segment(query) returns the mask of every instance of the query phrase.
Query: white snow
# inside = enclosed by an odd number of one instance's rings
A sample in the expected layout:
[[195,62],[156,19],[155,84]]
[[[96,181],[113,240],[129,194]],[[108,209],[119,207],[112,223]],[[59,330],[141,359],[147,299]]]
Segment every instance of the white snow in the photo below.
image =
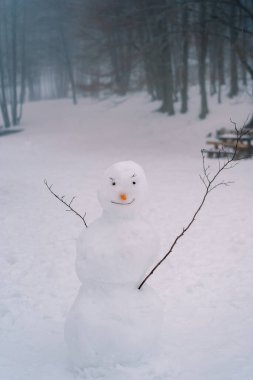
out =
[[116,163],[106,170],[99,188],[99,197],[103,210],[101,217],[82,232],[77,244],[76,272],[82,284],[76,299],[67,317],[65,328],[65,337],[72,363],[77,368],[82,370],[88,367],[114,367],[119,364],[129,366],[147,362],[159,352],[163,318],[164,320],[162,302],[158,294],[147,285],[140,291],[138,287],[145,276],[156,262],[160,249],[157,236],[152,227],[142,217],[141,205],[148,205],[147,192],[148,188],[146,179],[143,169],[136,163],[129,161]]
[[[188,222],[199,203],[204,190],[198,176],[201,171],[200,149],[205,145],[206,135],[221,127],[230,128],[230,117],[240,125],[252,111],[252,105],[246,96],[226,101],[224,105],[211,104],[211,112],[206,121],[198,121],[194,96],[191,102],[192,113],[171,118],[154,112],[158,106],[142,94],[119,100],[115,98],[103,101],[83,100],[75,107],[67,100],[28,104],[25,109],[23,121],[24,132],[0,137],[0,200],[1,204],[0,277],[0,380],[69,380],[75,378],[68,366],[63,334],[66,315],[76,296],[80,283],[75,273],[75,243],[83,226],[77,217],[64,211],[64,207],[48,192],[43,183],[44,178],[53,183],[55,191],[70,200],[75,195],[74,207],[81,212],[86,211],[88,225],[100,215],[101,209],[95,193],[104,169],[117,161],[134,160],[144,167],[151,189],[149,201],[145,208],[145,218],[154,225],[159,234],[162,247],[157,256],[166,251],[176,236]],[[252,380],[253,328],[252,322],[253,308],[252,292],[253,276],[252,191],[253,187],[252,160],[246,160],[224,174],[221,178],[235,182],[230,188],[221,187],[212,193],[189,233],[181,240],[168,260],[153,276],[149,284],[161,295],[166,310],[162,353],[148,364],[140,364],[133,368],[119,365],[106,372],[99,368],[86,369],[84,379],[129,380]],[[211,169],[216,170],[218,161],[210,160]]]
[[114,164],[106,170],[101,181],[98,196],[102,207],[105,213],[114,217],[127,218],[139,215],[141,206],[146,200],[148,188],[146,177],[144,171],[137,163],[130,161],[122,161]]
[[131,368],[143,365],[157,357],[160,353],[162,324],[163,320],[163,309],[161,300],[154,290],[147,285],[145,289],[141,291],[128,284],[117,284],[105,283],[101,281],[93,281],[89,280],[82,285],[72,308],[67,317],[65,328],[65,335],[70,357],[71,363],[75,370],[81,371],[95,367],[106,372],[113,370],[116,366],[121,365]]
[[[147,197],[148,188],[144,172],[138,164],[131,162],[119,162],[107,169],[101,181],[98,195],[103,209],[101,217],[91,224],[88,229],[84,228],[77,243],[77,255],[76,268],[77,274],[81,282],[94,281],[100,281],[104,283],[119,284],[127,284],[131,287],[137,288],[150,267],[154,265],[160,251],[159,241],[153,227],[146,222],[142,215],[142,208],[150,203]],[[120,196],[124,196],[123,201]]]

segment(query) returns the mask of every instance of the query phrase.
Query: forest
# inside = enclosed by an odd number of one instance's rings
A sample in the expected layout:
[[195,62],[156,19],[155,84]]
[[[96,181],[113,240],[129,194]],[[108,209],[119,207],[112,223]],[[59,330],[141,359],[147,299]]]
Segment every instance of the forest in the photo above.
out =
[[78,98],[116,95],[123,96],[130,92],[145,91],[150,95],[151,99],[160,101],[159,111],[171,115],[175,115],[175,105],[177,101],[181,113],[188,113],[189,90],[191,86],[199,86],[199,119],[205,119],[209,112],[208,99],[215,96],[220,104],[223,96],[234,97],[242,90],[252,94],[253,64],[253,0],[248,0],[70,0],[0,0],[0,104],[3,128],[20,125],[24,102],[71,97],[74,104],[78,102]]

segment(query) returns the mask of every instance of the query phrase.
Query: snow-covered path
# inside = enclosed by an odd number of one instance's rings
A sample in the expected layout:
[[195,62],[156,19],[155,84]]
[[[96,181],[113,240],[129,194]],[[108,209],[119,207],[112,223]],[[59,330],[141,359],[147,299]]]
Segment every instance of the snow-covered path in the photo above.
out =
[[[75,209],[86,211],[88,224],[100,214],[100,207],[96,198],[96,191],[101,173],[113,162],[130,159],[140,163],[145,169],[151,188],[151,196],[146,208],[146,215],[158,231],[164,252],[188,221],[198,204],[203,192],[198,176],[201,171],[200,148],[204,146],[206,133],[223,126],[230,127],[229,118],[241,123],[252,109],[252,104],[242,100],[221,106],[213,105],[212,113],[206,121],[200,121],[192,114],[169,118],[152,111],[157,107],[141,94],[119,102],[115,99],[98,102],[90,100],[82,101],[75,107],[66,100],[27,104],[24,117],[25,132],[0,138],[0,216],[1,228],[0,253],[0,380],[70,380],[75,377],[68,369],[63,338],[63,325],[65,316],[76,294],[79,284],[74,271],[75,241],[83,226],[76,216],[64,212],[64,208],[50,195],[43,183],[44,178],[54,185],[54,190],[69,199],[76,194]],[[247,160],[226,173],[223,178],[236,182],[229,188],[220,188],[213,192],[193,227],[177,246],[167,263],[153,276],[152,285],[162,294],[167,310],[164,337],[164,351],[159,360],[144,368],[117,368],[106,374],[87,371],[86,379],[127,380],[253,380],[253,295],[253,241],[252,224],[253,206],[252,199],[253,191],[252,160]],[[217,163],[214,159],[211,163],[215,171]]]

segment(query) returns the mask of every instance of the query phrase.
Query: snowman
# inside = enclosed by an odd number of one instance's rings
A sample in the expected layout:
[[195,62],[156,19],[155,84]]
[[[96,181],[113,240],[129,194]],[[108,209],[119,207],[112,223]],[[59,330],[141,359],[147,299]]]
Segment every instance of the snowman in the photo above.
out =
[[73,366],[77,369],[92,367],[111,367],[117,364],[131,366],[150,360],[158,351],[163,312],[162,302],[154,290],[146,284],[142,289],[138,291],[138,286],[147,272],[156,261],[159,253],[159,243],[153,229],[142,216],[141,209],[147,202],[148,197],[146,177],[142,168],[131,160],[114,164],[106,170],[100,184],[98,195],[103,211],[101,217],[82,232],[77,244],[76,272],[81,283],[79,293],[67,317],[65,327],[65,338]]

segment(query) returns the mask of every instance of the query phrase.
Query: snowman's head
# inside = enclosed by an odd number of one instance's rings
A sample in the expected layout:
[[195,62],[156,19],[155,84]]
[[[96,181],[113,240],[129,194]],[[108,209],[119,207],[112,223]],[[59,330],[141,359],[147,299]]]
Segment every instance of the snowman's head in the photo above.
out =
[[139,165],[132,161],[117,162],[106,170],[103,177],[98,194],[98,197],[102,207],[106,212],[120,216],[128,216],[135,215],[137,211],[139,211],[147,196],[147,183],[145,174],[143,170]]

